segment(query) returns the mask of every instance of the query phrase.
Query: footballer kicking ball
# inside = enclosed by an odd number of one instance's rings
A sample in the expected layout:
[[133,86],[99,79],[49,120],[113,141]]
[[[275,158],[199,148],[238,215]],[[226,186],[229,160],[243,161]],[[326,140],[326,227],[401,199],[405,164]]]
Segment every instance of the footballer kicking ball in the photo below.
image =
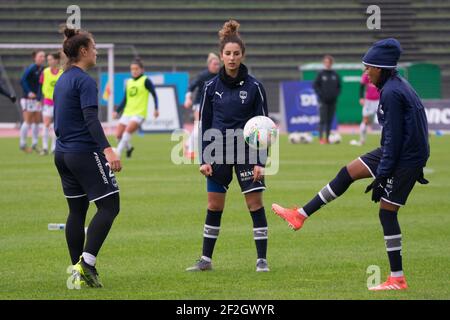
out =
[[259,150],[262,149],[266,149],[272,145],[276,141],[278,134],[278,129],[274,122],[268,117],[264,116],[256,116],[247,121],[245,125],[243,134],[246,142],[251,148]]

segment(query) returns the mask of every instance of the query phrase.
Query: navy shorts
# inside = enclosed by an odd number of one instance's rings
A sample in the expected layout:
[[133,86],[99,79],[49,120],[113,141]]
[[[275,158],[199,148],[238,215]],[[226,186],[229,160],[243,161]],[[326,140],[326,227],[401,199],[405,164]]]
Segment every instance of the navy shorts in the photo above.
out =
[[[389,203],[399,206],[405,205],[408,197],[418,179],[422,173],[423,168],[415,168],[398,167],[394,171],[392,176],[388,178],[387,184],[382,198],[381,199]],[[382,152],[381,148],[377,148],[358,158],[367,167],[373,177],[375,177],[376,172],[382,156]]]
[[103,153],[99,152],[67,153],[55,152],[55,164],[58,170],[61,179],[63,191],[66,198],[75,198],[87,196],[88,200],[92,202],[108,196],[115,193],[119,192],[119,188],[115,176],[110,167]]
[[207,186],[207,192],[216,192],[225,193],[227,190],[233,178],[233,167],[241,189],[243,194],[253,192],[260,192],[266,189],[264,178],[262,180],[254,182],[253,170],[254,166],[253,164],[214,164],[213,162],[212,167],[213,172],[212,176],[208,177]]

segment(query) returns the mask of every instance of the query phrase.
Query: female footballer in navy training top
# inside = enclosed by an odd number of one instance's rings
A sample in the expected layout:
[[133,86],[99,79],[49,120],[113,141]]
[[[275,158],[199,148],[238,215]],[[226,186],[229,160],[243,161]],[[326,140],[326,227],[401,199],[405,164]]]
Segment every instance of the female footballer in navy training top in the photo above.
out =
[[[55,164],[61,178],[63,191],[69,205],[69,213],[66,225],[66,238],[74,270],[75,280],[84,281],[89,287],[102,287],[95,265],[98,253],[119,211],[119,188],[114,173],[121,170],[121,163],[108,142],[98,118],[98,90],[95,80],[88,75],[86,71],[95,66],[97,53],[93,36],[84,31],[65,28],[64,32],[65,38],[63,45],[63,50],[68,60],[64,72],[56,83],[54,94],[54,125],[57,138],[55,153]],[[90,202],[94,202],[98,210],[88,226],[86,244],[84,228],[86,216]]]
[[[253,221],[253,231],[257,252],[256,271],[269,271],[266,258],[268,230],[267,223],[262,197],[262,192],[265,188],[263,173],[264,163],[259,158],[254,161],[250,161],[250,152],[241,134],[232,139],[231,147],[236,151],[232,161],[211,162],[205,151],[212,142],[206,141],[205,135],[211,128],[221,132],[225,143],[226,131],[230,129],[241,131],[249,119],[255,116],[268,114],[264,88],[260,82],[248,74],[246,66],[242,63],[245,53],[245,46],[238,32],[239,23],[230,19],[219,32],[220,42],[220,57],[224,64],[221,68],[218,75],[204,84],[200,108],[200,137],[202,137],[202,148],[200,172],[206,176],[208,201],[206,221],[204,227],[203,250],[202,256],[194,266],[187,269],[187,271],[204,271],[212,269],[212,258],[215,242],[219,235],[221,218],[224,209],[226,192],[233,176],[233,167]],[[238,154],[236,145],[242,142],[245,146],[243,154]],[[226,157],[225,153],[231,154],[228,147],[223,151],[222,160]],[[236,157],[245,156],[245,161],[236,160]]]
[[[38,147],[39,131],[39,125],[42,116],[41,93],[39,79],[44,69],[45,59],[45,52],[41,50],[32,53],[34,63],[27,67],[21,79],[21,84],[23,91],[23,98],[20,99],[20,103],[22,108],[24,121],[23,122],[20,129],[20,150],[29,153],[33,151],[40,152]],[[32,134],[32,145],[31,149],[27,147],[27,139],[29,128],[31,128]]]
[[276,204],[271,205],[274,212],[288,222],[294,230],[300,229],[307,218],[324,205],[342,195],[355,180],[373,177],[373,182],[367,187],[366,192],[372,191],[372,200],[380,203],[379,217],[383,229],[385,243],[390,265],[391,273],[386,282],[370,288],[370,290],[402,290],[408,287],[403,272],[401,251],[402,247],[402,237],[397,215],[399,208],[406,204],[407,199],[416,182],[427,185],[428,181],[423,177],[423,171],[430,153],[427,120],[423,104],[414,90],[406,80],[399,76],[396,67],[402,51],[400,44],[396,39],[388,38],[377,42],[368,50],[363,59],[367,74],[370,80],[380,91],[380,99],[377,115],[379,122],[382,126],[381,147],[374,150],[360,157],[341,169],[335,178],[321,190],[309,203],[298,209],[286,209]]

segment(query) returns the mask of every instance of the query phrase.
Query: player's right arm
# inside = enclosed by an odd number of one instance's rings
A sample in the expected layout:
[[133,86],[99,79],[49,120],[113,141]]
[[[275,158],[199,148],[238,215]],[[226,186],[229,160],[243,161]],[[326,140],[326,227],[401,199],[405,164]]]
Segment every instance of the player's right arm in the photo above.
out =
[[20,82],[25,94],[25,96],[31,99],[35,98],[36,96],[36,94],[31,91],[31,88],[28,82],[28,78],[32,70],[32,68],[30,65],[25,71],[23,75],[22,74],[21,82]]
[[382,134],[384,136],[383,147],[383,154],[377,169],[377,177],[390,177],[394,170],[402,149],[403,129],[403,101],[401,95],[395,91],[385,92],[383,107],[385,120],[383,125]]
[[322,95],[321,88],[321,72],[319,72],[316,77],[313,83],[313,88],[315,92],[319,99],[320,100]]
[[192,82],[189,86],[187,92],[185,96],[185,101],[184,106],[186,109],[192,107],[193,102],[192,99],[192,95],[195,90],[201,90],[201,86],[203,82],[202,77],[202,73],[200,73]]
[[79,86],[81,108],[86,125],[92,137],[104,154],[113,172],[117,172],[121,170],[121,163],[117,155],[113,151],[105,135],[104,131],[98,118],[98,101],[97,103],[98,92],[96,84],[94,80],[89,78],[80,83],[80,88]]
[[366,86],[362,83],[360,84],[359,97],[359,102],[362,107],[364,104],[365,87]]
[[211,96],[208,93],[209,86],[205,86],[202,96],[200,106],[200,115],[199,126],[200,126],[199,130],[201,142],[202,151],[200,156],[201,162],[200,172],[206,176],[210,176],[212,173],[212,169],[211,164],[207,163],[204,158],[204,151],[210,142],[211,141],[204,141],[203,137],[206,131],[212,127],[212,120],[213,116]]
[[365,93],[366,86],[369,84],[369,80],[367,74],[365,73],[364,72],[361,78],[359,92],[359,102],[362,107],[364,105]]
[[113,118],[117,119],[119,116],[119,114],[121,114],[125,108],[126,104],[126,101],[127,93],[125,88],[124,95],[124,96],[120,104],[113,113]]

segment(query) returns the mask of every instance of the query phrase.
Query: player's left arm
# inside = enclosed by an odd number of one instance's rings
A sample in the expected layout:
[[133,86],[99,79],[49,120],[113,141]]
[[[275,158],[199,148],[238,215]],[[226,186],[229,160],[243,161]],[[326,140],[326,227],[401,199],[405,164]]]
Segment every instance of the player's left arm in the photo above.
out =
[[377,177],[390,177],[394,170],[401,152],[403,135],[403,106],[404,102],[400,94],[394,91],[389,91],[385,97],[383,107],[385,121],[383,127],[384,140],[383,153],[380,163],[377,170]]
[[341,92],[342,87],[341,84],[341,79],[338,73],[336,73],[337,80],[338,94],[338,96]]
[[20,82],[23,89],[26,97],[28,98],[29,94],[32,92],[28,81],[29,75],[30,75],[32,71],[32,67],[30,66],[28,67],[27,67],[24,73],[21,78],[21,80]]
[[38,101],[42,101],[43,99],[43,94],[42,89],[44,81],[44,72],[42,72],[39,77],[39,83],[37,95],[37,99]]
[[[262,84],[258,82],[254,82],[257,88],[257,92],[256,92],[254,105],[255,109],[255,116],[264,116],[268,117],[268,110],[266,93],[264,88]],[[260,160],[260,156],[258,153],[257,165],[254,166],[254,181],[262,179],[264,173],[265,161]]]
[[154,85],[150,79],[148,77],[145,82],[145,85],[146,89],[150,92],[153,97],[155,104],[155,109],[158,110],[159,108],[158,103],[158,99]]
[[262,116],[268,116],[268,110],[266,94],[265,90],[262,84],[258,82],[255,82],[256,88],[256,92],[254,104],[255,116],[261,115]]

